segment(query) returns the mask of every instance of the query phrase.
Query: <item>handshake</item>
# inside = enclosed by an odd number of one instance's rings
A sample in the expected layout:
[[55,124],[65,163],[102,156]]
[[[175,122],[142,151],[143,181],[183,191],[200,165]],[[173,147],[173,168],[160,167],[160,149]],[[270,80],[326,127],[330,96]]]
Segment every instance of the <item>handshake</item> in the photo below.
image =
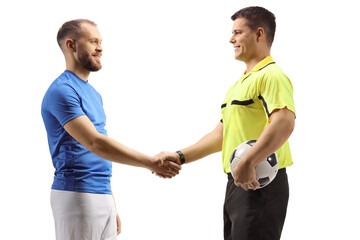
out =
[[146,168],[152,171],[152,173],[159,177],[164,178],[171,178],[175,176],[180,173],[181,167],[181,160],[179,154],[175,152],[162,152],[152,157],[150,161],[150,166]]

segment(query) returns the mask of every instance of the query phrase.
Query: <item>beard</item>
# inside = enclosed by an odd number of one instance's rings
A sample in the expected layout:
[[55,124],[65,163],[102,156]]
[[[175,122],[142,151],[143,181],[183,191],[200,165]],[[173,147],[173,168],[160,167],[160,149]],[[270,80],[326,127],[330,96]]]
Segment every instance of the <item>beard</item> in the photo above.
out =
[[97,71],[101,69],[102,67],[101,62],[92,61],[92,60],[88,52],[80,48],[78,50],[78,60],[81,65],[86,69],[90,71]]

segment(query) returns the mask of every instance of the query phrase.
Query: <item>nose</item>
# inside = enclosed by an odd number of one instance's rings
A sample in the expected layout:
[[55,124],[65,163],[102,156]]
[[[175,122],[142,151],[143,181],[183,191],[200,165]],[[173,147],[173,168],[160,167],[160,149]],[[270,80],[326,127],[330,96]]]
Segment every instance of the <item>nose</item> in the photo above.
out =
[[229,41],[232,45],[233,44],[235,43],[234,35],[232,35]]
[[96,51],[98,52],[102,52],[103,50],[103,46],[102,48],[101,44],[97,44]]

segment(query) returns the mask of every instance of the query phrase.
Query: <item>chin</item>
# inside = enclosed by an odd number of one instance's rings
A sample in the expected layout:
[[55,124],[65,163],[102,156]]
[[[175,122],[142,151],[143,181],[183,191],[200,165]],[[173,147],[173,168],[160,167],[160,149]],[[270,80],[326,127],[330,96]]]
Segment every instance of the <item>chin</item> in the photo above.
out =
[[96,72],[100,70],[102,67],[103,66],[101,66],[97,67],[92,68],[91,72],[92,70],[92,72]]
[[238,55],[234,57],[236,59],[234,60],[244,61],[244,60],[243,56],[239,55]]
[[98,71],[102,68],[102,64],[98,62],[96,63],[92,63],[88,66],[88,70],[93,72],[97,72]]

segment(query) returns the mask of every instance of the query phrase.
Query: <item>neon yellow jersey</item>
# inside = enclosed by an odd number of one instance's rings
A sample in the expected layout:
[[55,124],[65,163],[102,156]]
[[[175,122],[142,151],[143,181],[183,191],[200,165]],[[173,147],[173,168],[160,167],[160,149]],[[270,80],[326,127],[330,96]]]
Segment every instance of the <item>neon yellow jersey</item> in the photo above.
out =
[[[229,160],[235,148],[240,144],[248,140],[257,139],[269,123],[269,115],[276,109],[282,109],[286,107],[290,110],[295,113],[293,97],[293,88],[291,83],[287,76],[283,73],[282,69],[276,65],[271,56],[268,56],[256,65],[252,71],[243,74],[241,78],[229,90],[221,107],[223,127],[223,135],[222,156],[223,168],[225,173],[230,173],[230,165]],[[288,141],[276,151],[278,156],[279,164],[279,168],[283,168],[292,165],[293,162]]]

